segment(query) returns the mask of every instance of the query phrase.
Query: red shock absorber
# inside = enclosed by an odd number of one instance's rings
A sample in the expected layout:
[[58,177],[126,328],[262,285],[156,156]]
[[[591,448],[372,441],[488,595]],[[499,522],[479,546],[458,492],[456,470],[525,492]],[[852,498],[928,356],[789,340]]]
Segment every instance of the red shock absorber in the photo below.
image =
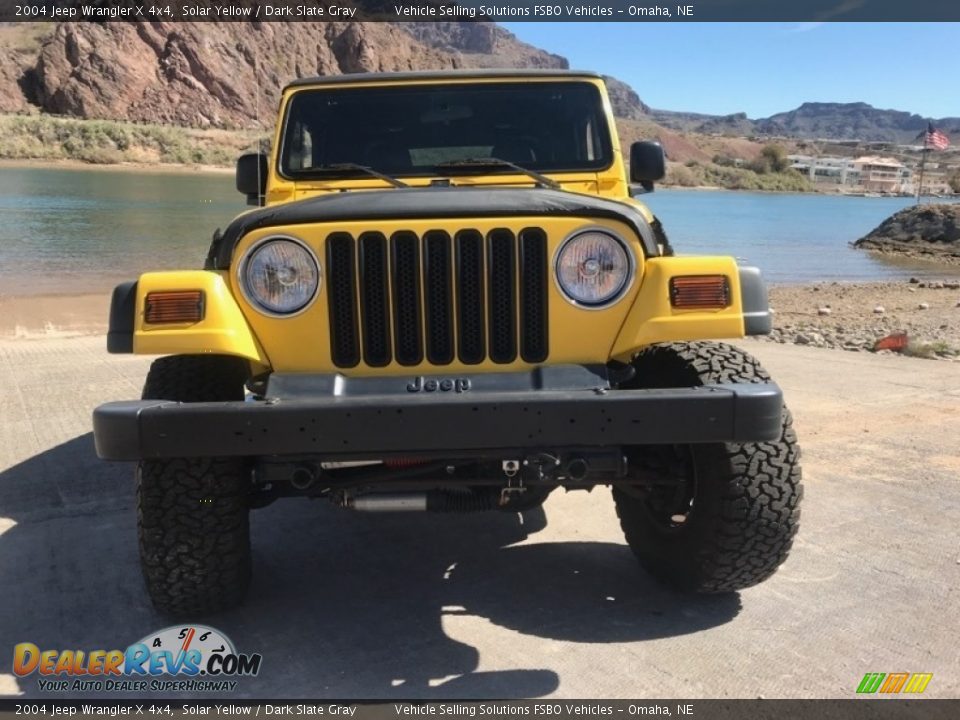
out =
[[404,469],[426,464],[428,460],[412,457],[396,457],[398,458],[385,459],[383,462],[385,467],[389,469]]

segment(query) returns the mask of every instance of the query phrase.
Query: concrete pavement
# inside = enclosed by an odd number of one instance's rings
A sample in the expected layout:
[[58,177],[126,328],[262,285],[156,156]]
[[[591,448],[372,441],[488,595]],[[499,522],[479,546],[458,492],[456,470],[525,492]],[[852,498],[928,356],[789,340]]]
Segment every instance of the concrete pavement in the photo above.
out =
[[[933,672],[926,697],[960,697],[960,541],[960,364],[747,342],[746,347],[760,357],[785,389],[802,443],[806,490],[800,533],[791,558],[772,580],[736,595],[686,598],[661,589],[640,570],[622,539],[608,491],[553,493],[542,514],[455,516],[429,515],[363,516],[311,501],[281,501],[253,515],[254,585],[246,606],[212,618],[195,618],[223,630],[243,652],[262,652],[265,661],[259,677],[242,682],[236,696],[338,698],[538,697],[851,697],[864,672]],[[14,678],[11,667],[13,644],[28,641],[46,648],[117,649],[171,623],[155,614],[144,593],[137,558],[131,465],[98,462],[91,447],[90,412],[99,402],[137,397],[149,359],[105,354],[103,337],[0,341],[0,695],[42,697],[35,676]]]

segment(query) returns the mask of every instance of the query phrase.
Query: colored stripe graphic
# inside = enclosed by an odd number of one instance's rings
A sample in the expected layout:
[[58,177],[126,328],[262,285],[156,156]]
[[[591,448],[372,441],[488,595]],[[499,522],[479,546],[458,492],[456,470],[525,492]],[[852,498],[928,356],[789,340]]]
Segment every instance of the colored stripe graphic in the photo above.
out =
[[878,692],[886,694],[911,693],[916,694],[923,693],[933,676],[933,673],[910,673],[901,672],[888,674],[882,673],[866,673],[855,691],[859,694],[872,694]]
[[907,680],[909,673],[901,672],[899,673],[892,673],[887,676],[886,680],[880,689],[880,693],[899,693]]
[[869,694],[876,692],[885,676],[885,673],[866,673],[856,691],[858,694],[863,693]]
[[907,693],[923,693],[932,678],[933,674],[931,673],[913,673],[902,692]]

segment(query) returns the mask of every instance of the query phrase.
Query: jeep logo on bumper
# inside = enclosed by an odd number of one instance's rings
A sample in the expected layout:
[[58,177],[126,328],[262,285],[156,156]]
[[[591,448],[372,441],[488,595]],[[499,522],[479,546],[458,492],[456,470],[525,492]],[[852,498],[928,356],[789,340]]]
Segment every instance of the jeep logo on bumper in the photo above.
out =
[[423,376],[418,376],[406,385],[408,392],[452,392],[461,393],[469,391],[472,386],[470,379],[466,378],[456,378],[428,379]]

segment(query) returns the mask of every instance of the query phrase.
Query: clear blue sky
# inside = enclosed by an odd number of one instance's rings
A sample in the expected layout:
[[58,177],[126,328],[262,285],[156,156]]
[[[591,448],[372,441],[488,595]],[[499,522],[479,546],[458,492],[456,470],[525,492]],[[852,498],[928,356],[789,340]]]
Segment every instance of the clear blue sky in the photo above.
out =
[[613,75],[629,83],[649,106],[662,109],[720,114],[744,112],[753,119],[796,108],[804,101],[843,102],[864,101],[879,108],[903,110],[929,117],[960,117],[960,23],[921,24],[875,23],[810,23],[778,24],[756,23],[522,23],[502,23],[522,40],[568,58],[572,67]]

